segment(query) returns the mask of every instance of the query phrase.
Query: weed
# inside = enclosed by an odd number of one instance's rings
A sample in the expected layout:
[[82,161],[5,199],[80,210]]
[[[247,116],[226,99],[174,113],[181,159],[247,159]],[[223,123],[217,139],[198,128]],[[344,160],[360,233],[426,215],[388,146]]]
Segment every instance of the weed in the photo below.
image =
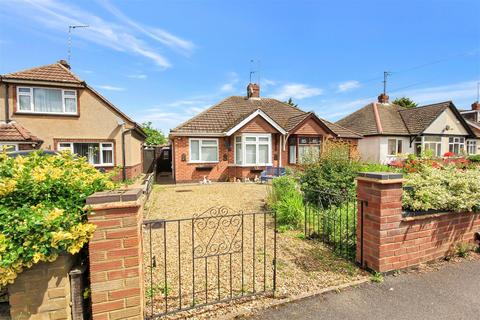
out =
[[151,287],[147,288],[146,293],[146,297],[149,299],[157,295],[164,295],[168,296],[170,294],[171,290],[171,289],[168,284],[166,286],[162,284],[156,284]]
[[455,249],[457,256],[462,257],[460,258],[465,258],[469,256],[470,252],[472,249],[471,245],[469,243],[465,243],[461,242],[463,243],[458,243],[455,248]]
[[295,234],[295,235],[294,237],[298,239],[305,240],[306,238],[304,233],[303,232],[299,233]]
[[371,274],[370,279],[373,282],[379,283],[383,282],[384,278],[382,274],[378,272],[375,272]]

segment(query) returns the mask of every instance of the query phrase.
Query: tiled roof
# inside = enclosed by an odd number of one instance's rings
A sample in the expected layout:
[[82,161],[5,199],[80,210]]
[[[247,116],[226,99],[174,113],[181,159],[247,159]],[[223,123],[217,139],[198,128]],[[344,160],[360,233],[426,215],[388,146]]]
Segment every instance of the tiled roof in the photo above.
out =
[[32,68],[21,71],[11,73],[1,76],[5,79],[20,80],[29,80],[40,81],[55,82],[77,84],[81,84],[83,81],[80,79],[66,67],[59,62],[51,64]]
[[[404,108],[393,104],[371,103],[335,123],[344,127],[364,135],[416,135],[420,134],[427,129],[434,120],[445,110],[451,107],[455,108],[450,101],[413,108]],[[377,109],[378,119],[375,112],[375,108]],[[460,121],[463,121],[460,115]]]
[[0,124],[0,141],[19,142],[42,142],[42,140],[35,136],[22,126],[20,124],[13,122],[7,123],[9,124],[4,123]]
[[[236,126],[244,119],[258,109],[262,111],[275,122],[287,131],[293,128],[307,117],[310,113],[306,112],[275,99],[267,98],[250,98],[239,96],[232,96],[225,99],[175,128],[170,131],[172,135],[189,133],[202,134],[221,134]],[[342,128],[342,133],[345,134],[348,132],[351,138],[360,138],[360,136],[346,129]],[[326,126],[339,130],[339,126],[332,126],[325,123]],[[336,134],[335,130],[331,130]]]
[[423,106],[415,108],[401,110],[400,114],[403,119],[408,130],[412,134],[419,134],[426,130],[430,125],[445,109],[449,108],[451,103],[452,102],[448,101],[435,104]]

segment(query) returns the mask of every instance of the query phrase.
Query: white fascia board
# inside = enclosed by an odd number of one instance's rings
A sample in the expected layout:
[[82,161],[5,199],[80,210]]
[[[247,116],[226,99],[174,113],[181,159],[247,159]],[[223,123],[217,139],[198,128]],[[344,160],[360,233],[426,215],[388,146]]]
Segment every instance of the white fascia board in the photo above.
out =
[[238,124],[225,133],[226,136],[230,136],[241,128],[256,117],[256,116],[260,116],[282,134],[286,134],[287,132],[277,123],[265,113],[262,110],[258,109],[252,113]]

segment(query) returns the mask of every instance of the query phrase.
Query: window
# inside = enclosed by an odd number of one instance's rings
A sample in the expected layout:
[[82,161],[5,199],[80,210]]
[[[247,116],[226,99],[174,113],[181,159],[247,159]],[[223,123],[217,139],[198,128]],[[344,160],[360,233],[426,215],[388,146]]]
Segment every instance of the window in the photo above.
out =
[[271,159],[272,148],[271,143],[271,134],[243,134],[235,137],[235,163],[238,165],[271,165],[272,160]]
[[449,137],[449,152],[451,152],[455,154],[455,155],[459,155],[465,151],[465,138],[463,137]]
[[442,156],[442,148],[441,137],[439,136],[424,136],[423,139],[423,145],[424,151],[430,150],[434,154],[433,155],[438,157]]
[[17,144],[9,143],[0,143],[0,152],[7,151],[5,152],[9,152],[18,151],[18,146]]
[[403,151],[403,144],[402,140],[398,139],[388,139],[388,155],[391,156],[395,156],[402,153]]
[[50,113],[57,114],[77,114],[77,94],[76,90],[68,90],[47,88],[17,87],[17,108],[18,112]]
[[477,141],[475,140],[467,140],[467,152],[469,155],[473,155],[477,153]]
[[218,139],[190,139],[190,162],[218,162]]
[[78,155],[82,157],[86,157],[89,163],[96,166],[114,166],[113,143],[88,143],[66,142],[60,142],[58,145],[58,151],[65,151],[67,150]]
[[320,154],[321,146],[319,137],[300,137],[298,140],[298,163],[302,164],[308,162],[317,160]]

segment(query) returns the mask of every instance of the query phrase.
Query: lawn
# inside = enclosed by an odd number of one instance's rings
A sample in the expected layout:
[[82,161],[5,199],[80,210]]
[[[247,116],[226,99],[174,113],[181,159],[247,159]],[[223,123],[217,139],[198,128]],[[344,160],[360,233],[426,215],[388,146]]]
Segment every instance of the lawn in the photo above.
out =
[[[252,292],[256,284],[256,290],[262,290],[264,283],[267,290],[272,287],[272,271],[270,262],[273,258],[273,218],[269,215],[264,217],[265,207],[265,199],[269,186],[251,183],[220,183],[209,185],[155,186],[145,208],[144,219],[175,219],[188,218],[201,213],[212,207],[225,206],[236,212],[259,213],[255,222],[246,216],[244,222],[245,272],[244,287],[241,287],[240,278],[234,274],[240,274],[238,255],[234,255],[229,262],[228,256],[206,262],[199,258],[192,267],[191,250],[191,222],[187,221],[185,225],[175,222],[167,223],[166,230],[161,229],[152,231],[152,253],[157,256],[157,266],[150,275],[150,267],[146,268],[147,312],[151,311],[152,300],[155,312],[161,312],[165,306],[164,294],[168,296],[167,304],[169,308],[178,307],[181,299],[182,307],[192,303],[191,269],[195,268],[196,275],[194,303],[199,304],[228,296],[229,289],[233,287],[234,295]],[[267,305],[279,298],[289,297],[361,279],[366,276],[353,264],[336,256],[319,242],[305,240],[301,231],[286,231],[277,235],[277,289],[275,297],[266,297],[249,301],[233,302],[208,307],[196,311],[195,316],[199,318],[220,317],[240,310],[250,310]],[[164,277],[163,238],[167,234],[167,282]],[[146,256],[145,264],[149,266],[150,235],[148,229],[144,236]],[[224,238],[231,238],[235,228],[230,225],[225,230]],[[251,260],[256,262],[255,273],[252,269]],[[232,264],[233,277],[227,272]],[[251,242],[254,228],[256,241]],[[264,269],[262,264],[266,261],[268,268]],[[178,270],[180,260],[181,267],[180,276]],[[154,285],[150,286],[151,275]],[[206,276],[205,268],[210,272]],[[181,292],[179,283],[183,284]],[[180,238],[178,231],[180,225]]]

